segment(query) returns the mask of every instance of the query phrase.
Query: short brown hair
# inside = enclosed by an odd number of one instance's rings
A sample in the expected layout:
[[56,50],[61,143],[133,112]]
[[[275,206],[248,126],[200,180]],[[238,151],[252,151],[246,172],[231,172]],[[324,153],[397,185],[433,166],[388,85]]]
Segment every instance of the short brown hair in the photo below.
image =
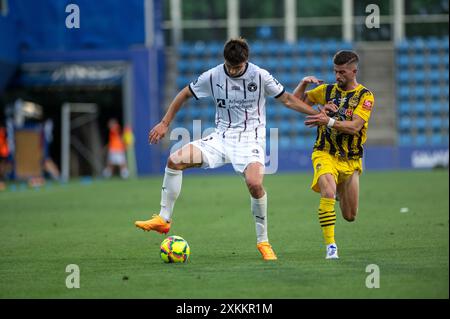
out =
[[233,65],[237,65],[247,61],[249,57],[249,48],[248,44],[245,39],[241,38],[229,39],[224,46],[224,52],[223,50],[224,59],[229,63]]
[[352,51],[347,51],[343,50],[338,52],[334,55],[333,61],[335,65],[341,65],[355,63],[357,64],[359,62],[359,58],[356,52]]

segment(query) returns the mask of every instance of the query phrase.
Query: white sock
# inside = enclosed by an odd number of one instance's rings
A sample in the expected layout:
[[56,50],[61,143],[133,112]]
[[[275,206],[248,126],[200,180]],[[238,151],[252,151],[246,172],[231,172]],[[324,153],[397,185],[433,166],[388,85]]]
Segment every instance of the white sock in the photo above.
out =
[[161,199],[160,206],[161,204],[160,216],[168,222],[171,220],[172,215],[175,202],[180,194],[182,182],[182,170],[174,170],[167,167],[165,169],[165,174],[162,187],[161,195]]
[[251,208],[253,216],[254,216],[256,229],[257,243],[264,242],[268,242],[267,227],[267,193],[265,193],[264,196],[258,199],[251,197]]

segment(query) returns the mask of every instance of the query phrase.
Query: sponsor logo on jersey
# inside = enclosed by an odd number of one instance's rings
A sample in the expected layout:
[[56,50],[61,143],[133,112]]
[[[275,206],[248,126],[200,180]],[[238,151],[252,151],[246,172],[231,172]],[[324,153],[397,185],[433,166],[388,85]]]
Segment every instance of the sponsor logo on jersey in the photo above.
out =
[[368,100],[365,100],[363,103],[363,108],[370,111],[372,108],[372,101]]

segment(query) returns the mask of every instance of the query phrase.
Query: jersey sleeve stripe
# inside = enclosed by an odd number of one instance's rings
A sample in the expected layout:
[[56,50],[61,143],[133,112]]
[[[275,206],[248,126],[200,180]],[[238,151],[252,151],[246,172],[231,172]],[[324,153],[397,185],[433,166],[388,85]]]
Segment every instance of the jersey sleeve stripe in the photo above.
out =
[[188,85],[189,89],[193,95],[196,100],[200,100],[199,99],[196,95],[191,87],[191,84]]
[[283,87],[283,89],[277,96],[276,94],[275,98],[281,97],[280,96],[285,93],[285,89]]

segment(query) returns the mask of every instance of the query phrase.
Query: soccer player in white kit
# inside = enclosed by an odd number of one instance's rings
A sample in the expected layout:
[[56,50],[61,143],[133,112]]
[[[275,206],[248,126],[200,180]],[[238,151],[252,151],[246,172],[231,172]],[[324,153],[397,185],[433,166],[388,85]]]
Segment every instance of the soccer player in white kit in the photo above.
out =
[[211,96],[216,107],[215,132],[202,139],[191,142],[169,156],[164,177],[161,196],[161,207],[159,215],[154,215],[150,220],[134,222],[136,226],[147,231],[153,230],[162,233],[167,233],[170,229],[174,205],[180,193],[183,170],[193,167],[216,168],[231,162],[235,171],[243,175],[251,196],[251,210],[256,223],[257,246],[264,260],[276,260],[277,258],[269,242],[267,232],[267,194],[264,189],[263,184],[265,161],[265,153],[266,113],[265,108],[266,96],[273,96],[287,107],[306,114],[313,115],[319,113],[310,106],[286,91],[282,85],[267,71],[249,62],[249,46],[243,38],[228,40],[224,47],[224,63],[205,72],[197,79],[180,91],[171,103],[164,117],[149,133],[149,142],[154,144],[164,137],[174,117],[185,101],[192,97],[198,99]]

